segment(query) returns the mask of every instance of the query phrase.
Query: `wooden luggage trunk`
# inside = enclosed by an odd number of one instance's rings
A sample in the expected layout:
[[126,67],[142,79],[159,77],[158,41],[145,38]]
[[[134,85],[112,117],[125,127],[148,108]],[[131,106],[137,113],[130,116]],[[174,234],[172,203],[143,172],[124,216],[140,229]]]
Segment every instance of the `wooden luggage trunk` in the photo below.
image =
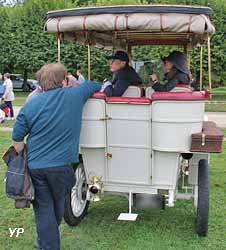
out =
[[214,153],[218,153],[222,152],[222,144],[224,135],[223,134],[219,128],[217,127],[215,123],[211,121],[206,121],[208,122],[203,122],[203,128],[201,132],[199,133],[192,134],[191,152],[199,152]]

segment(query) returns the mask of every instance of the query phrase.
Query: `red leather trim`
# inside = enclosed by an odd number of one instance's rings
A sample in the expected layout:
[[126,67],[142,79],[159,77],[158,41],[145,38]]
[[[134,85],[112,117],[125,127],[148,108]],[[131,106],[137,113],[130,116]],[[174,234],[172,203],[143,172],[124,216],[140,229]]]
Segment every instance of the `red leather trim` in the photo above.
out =
[[192,15],[189,17],[188,31],[189,34],[191,31],[191,27]]
[[163,32],[163,14],[160,14],[160,32]]
[[61,18],[58,18],[57,21],[57,35],[58,39],[62,40],[61,37],[60,28],[60,24]]
[[192,92],[154,92],[152,95],[152,99],[153,101],[158,100],[208,100],[210,96],[210,93],[206,91],[196,91]]
[[92,98],[101,99],[107,100],[106,99],[107,97],[105,93],[103,92],[95,92],[92,96]]
[[60,33],[60,29],[59,25],[60,25],[61,18],[58,18],[57,21],[57,33],[59,34]]
[[86,31],[87,30],[86,27],[86,22],[87,16],[84,16],[83,23],[83,30]]
[[114,25],[114,30],[117,31],[117,22],[119,17],[118,14],[115,18]]
[[150,104],[151,102],[151,100],[147,98],[140,98],[124,97],[107,97],[106,99],[107,103],[117,103],[138,104]]
[[87,35],[86,22],[87,16],[84,16],[83,23],[83,34],[85,39],[87,40]]
[[126,30],[129,30],[129,16],[127,15],[125,15],[126,23]]

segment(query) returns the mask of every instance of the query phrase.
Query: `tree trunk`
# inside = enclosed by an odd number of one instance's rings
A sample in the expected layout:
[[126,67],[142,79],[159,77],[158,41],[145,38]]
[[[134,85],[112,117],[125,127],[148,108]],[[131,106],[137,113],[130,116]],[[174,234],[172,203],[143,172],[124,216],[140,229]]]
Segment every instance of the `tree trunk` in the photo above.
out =
[[28,70],[26,69],[24,69],[23,77],[24,79],[24,84],[28,83],[27,82],[28,74]]

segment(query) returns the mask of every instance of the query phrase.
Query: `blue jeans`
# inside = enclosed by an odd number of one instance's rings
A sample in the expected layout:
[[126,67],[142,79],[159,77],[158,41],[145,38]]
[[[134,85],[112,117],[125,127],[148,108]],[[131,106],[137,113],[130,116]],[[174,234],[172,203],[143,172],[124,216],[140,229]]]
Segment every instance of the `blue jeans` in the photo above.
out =
[[64,213],[65,203],[66,196],[70,193],[71,188],[74,186],[75,182],[74,172],[71,166],[67,165],[66,166],[56,167],[37,169],[30,169],[29,171],[31,176],[35,191],[35,199],[33,202],[33,206],[35,217],[36,223],[36,227],[39,243],[43,250],[60,250],[60,239],[59,226]]

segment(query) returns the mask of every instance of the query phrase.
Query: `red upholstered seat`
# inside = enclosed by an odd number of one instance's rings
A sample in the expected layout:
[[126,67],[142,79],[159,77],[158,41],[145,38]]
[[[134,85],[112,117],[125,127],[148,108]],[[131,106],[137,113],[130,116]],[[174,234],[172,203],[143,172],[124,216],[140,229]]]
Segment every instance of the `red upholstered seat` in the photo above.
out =
[[195,91],[193,92],[154,92],[152,95],[152,101],[159,100],[179,100],[177,101],[184,100],[204,100],[208,100],[210,97],[210,93],[207,91]]
[[97,92],[92,95],[92,98],[101,99],[105,100],[108,103],[125,103],[130,104],[128,103],[139,104],[150,104],[151,102],[152,101],[148,98],[140,97],[123,97],[125,96],[119,97],[107,97],[105,93],[101,92]]

